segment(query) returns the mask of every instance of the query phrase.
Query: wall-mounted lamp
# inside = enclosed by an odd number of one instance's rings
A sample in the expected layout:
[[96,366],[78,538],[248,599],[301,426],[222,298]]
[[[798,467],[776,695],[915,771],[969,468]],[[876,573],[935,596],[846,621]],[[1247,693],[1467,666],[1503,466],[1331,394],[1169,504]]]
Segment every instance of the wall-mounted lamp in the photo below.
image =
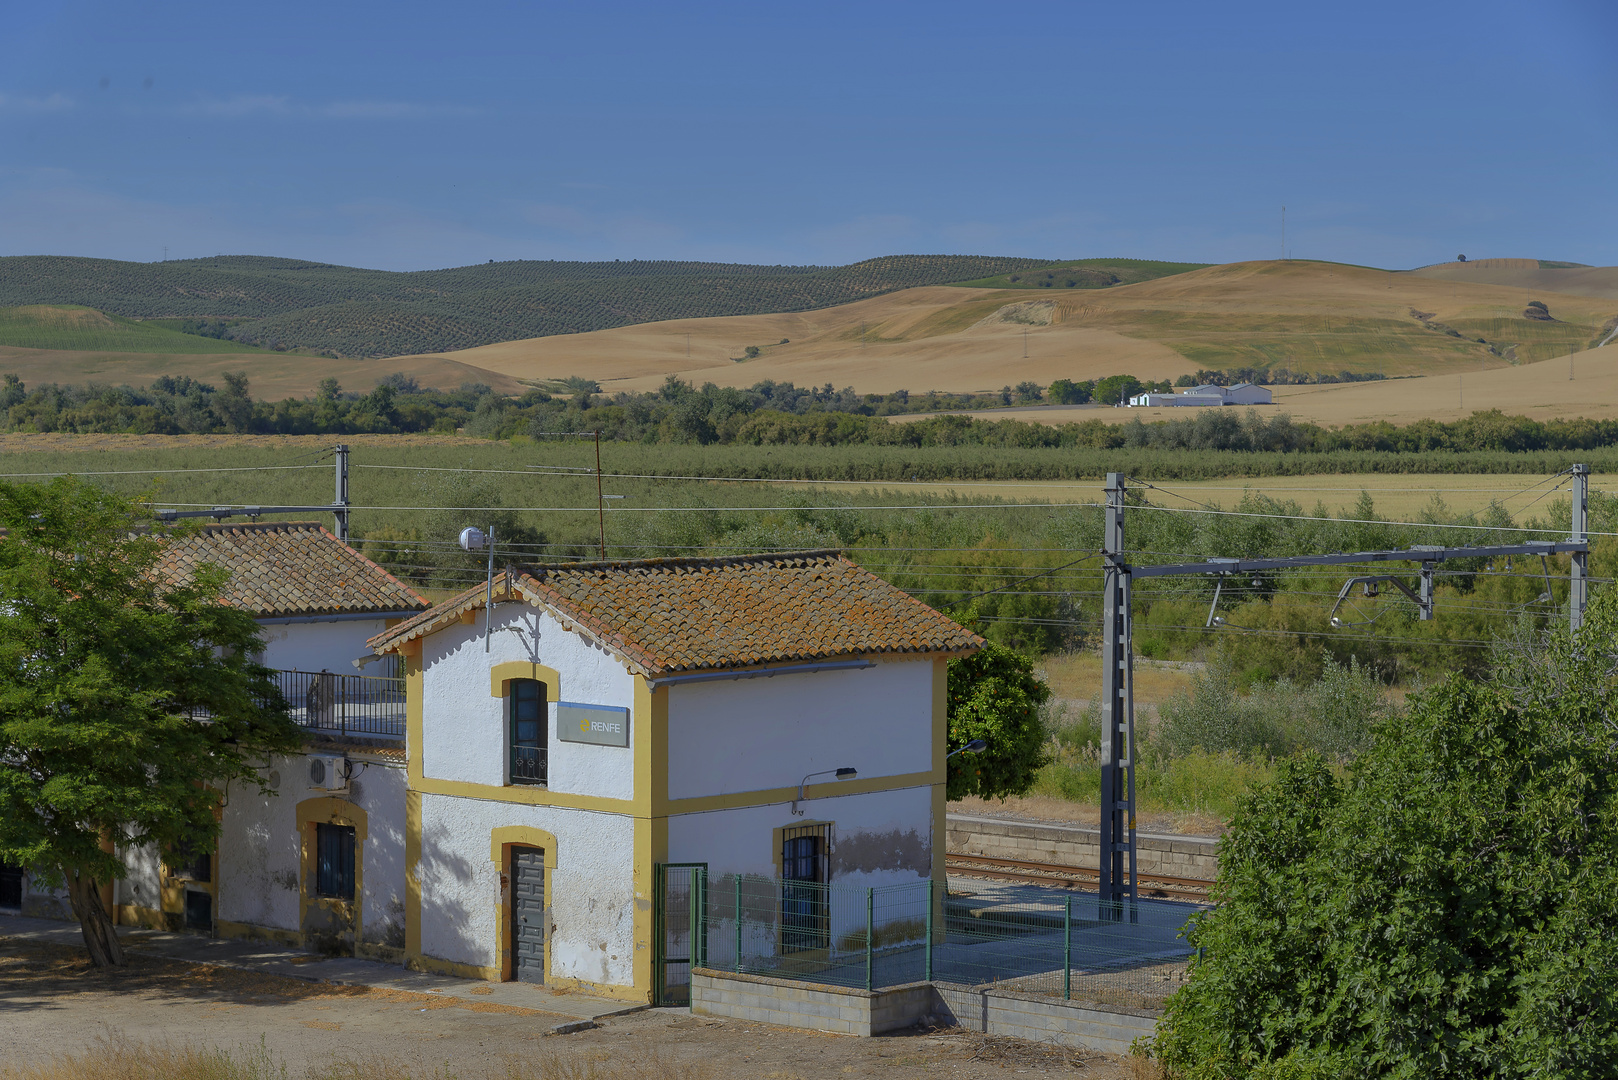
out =
[[791,812],[794,816],[801,816],[805,812],[799,809],[799,803],[806,801],[805,786],[810,779],[823,776],[834,775],[837,781],[852,780],[857,778],[857,769],[850,767],[846,767],[807,774],[800,783],[798,790],[797,798],[792,801]]
[[492,612],[492,582],[495,553],[495,531],[492,525],[486,534],[475,526],[469,526],[461,531],[458,542],[462,550],[469,552],[486,549],[488,553],[487,567],[484,640],[486,653],[490,648],[491,616]]

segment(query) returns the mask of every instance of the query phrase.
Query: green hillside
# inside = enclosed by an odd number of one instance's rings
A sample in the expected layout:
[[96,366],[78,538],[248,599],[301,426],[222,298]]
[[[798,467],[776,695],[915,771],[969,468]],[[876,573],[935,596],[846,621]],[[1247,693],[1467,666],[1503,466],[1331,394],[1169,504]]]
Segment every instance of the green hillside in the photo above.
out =
[[131,353],[187,354],[258,353],[261,349],[232,341],[212,339],[179,332],[171,328],[109,315],[87,307],[64,305],[30,305],[17,307],[0,308],[0,345],[39,349]]
[[[592,262],[514,261],[431,271],[389,272],[269,257],[233,256],[151,263],[50,256],[0,257],[0,306],[81,305],[127,319],[166,319],[168,328],[219,335],[250,345],[330,351],[345,356],[382,356],[445,351],[522,338],[584,332],[657,320],[799,311],[829,307],[897,290],[1014,273],[1047,265],[1045,260],[967,256],[889,256],[840,267],[751,265],[668,261]],[[216,340],[199,351],[223,351]]]
[[1002,289],[1076,288],[1081,289],[1105,288],[1160,278],[1203,268],[1209,264],[1126,259],[1084,259],[1041,264],[1031,268],[1020,268],[985,277],[951,283],[962,286]]

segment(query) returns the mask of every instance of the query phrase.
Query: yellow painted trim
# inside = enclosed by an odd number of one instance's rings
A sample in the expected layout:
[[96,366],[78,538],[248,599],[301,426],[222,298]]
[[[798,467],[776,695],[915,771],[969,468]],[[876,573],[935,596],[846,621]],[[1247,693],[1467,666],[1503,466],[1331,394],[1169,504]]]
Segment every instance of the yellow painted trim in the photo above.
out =
[[506,698],[510,693],[509,682],[514,679],[531,679],[547,684],[550,702],[561,700],[561,676],[557,670],[541,664],[522,661],[509,661],[494,665],[490,669],[491,697]]
[[423,776],[424,730],[423,720],[424,698],[424,680],[421,656],[419,648],[413,655],[405,653],[406,704],[406,741],[407,775],[410,787],[414,787]]
[[167,928],[164,911],[138,905],[117,905],[115,925],[130,926],[162,930]]
[[534,805],[629,815],[635,809],[633,800],[580,795],[552,791],[544,785],[517,785],[503,786],[421,777],[413,779],[412,788],[422,793],[452,796],[523,805]]
[[[356,948],[362,937],[364,847],[368,836],[368,815],[363,809],[344,799],[328,796],[319,796],[300,801],[295,809],[300,848],[299,926],[307,939],[308,913],[311,908],[325,909],[345,920],[351,928]],[[355,829],[355,864],[354,899],[349,901],[317,896],[315,890],[317,855],[314,826],[322,823],[350,826]]]
[[546,983],[548,989],[576,992],[639,1004],[648,1000],[648,991],[644,991],[638,986],[597,983],[570,977],[559,977]]
[[402,966],[404,959],[404,949],[373,942],[356,942],[356,957],[374,961]]
[[[798,787],[792,787],[670,800],[654,810],[657,816],[682,814],[789,803],[797,797]],[[806,800],[928,786],[936,782],[937,772],[930,771],[808,785],[805,789]]]
[[[543,914],[548,921],[552,910],[553,875],[557,865],[557,839],[551,832],[528,826],[501,826],[491,830],[491,859],[499,869],[500,888],[496,902],[495,923],[495,953],[501,981],[512,981],[515,977],[513,949],[514,929],[512,925],[513,889],[514,882],[511,870],[512,847],[539,849],[543,854]],[[550,929],[548,925],[544,930],[545,952],[545,982],[550,983]]]
[[218,920],[215,925],[218,936],[222,938],[269,941],[291,948],[302,949],[304,945],[304,938],[301,933],[283,929],[228,921]]
[[557,866],[557,839],[551,832],[528,826],[501,826],[491,830],[491,861],[502,866],[507,865],[509,858],[509,847],[514,845],[541,849],[544,853],[544,865],[547,870],[554,870]]
[[501,973],[499,968],[467,964],[419,954],[413,954],[407,957],[404,965],[407,969],[462,978],[489,981],[500,981]]
[[944,659],[934,660],[932,684],[932,740],[934,781],[932,785],[931,812],[931,878],[936,883],[933,889],[933,925],[941,943],[945,927],[944,902],[947,895],[946,857],[947,853],[947,771],[948,735],[947,717],[948,703],[948,661]]
[[[178,931],[184,929],[185,909],[184,895],[188,891],[201,891],[209,894],[216,928],[218,923],[220,876],[220,864],[218,846],[222,828],[215,836],[208,854],[210,862],[209,881],[201,882],[177,875],[159,851],[159,890],[162,913],[170,917],[165,924],[167,929]],[[219,789],[207,788],[216,797],[213,812],[216,822],[222,824],[223,800]]]
[[422,797],[418,790],[406,790],[405,859],[406,878],[405,883],[405,961],[421,955],[421,892],[419,867],[422,847]]
[[637,816],[634,822],[632,872],[633,903],[631,987],[621,988],[623,994],[612,994],[655,1004],[654,971],[653,959],[655,948],[655,864],[669,860],[668,821],[666,817],[649,818]]

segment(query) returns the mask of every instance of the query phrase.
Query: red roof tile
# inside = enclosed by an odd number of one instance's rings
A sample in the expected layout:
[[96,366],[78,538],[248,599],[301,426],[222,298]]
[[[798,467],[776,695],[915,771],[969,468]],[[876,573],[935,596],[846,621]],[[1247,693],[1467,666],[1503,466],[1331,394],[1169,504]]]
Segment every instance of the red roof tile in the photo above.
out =
[[224,602],[264,618],[346,614],[392,614],[423,610],[429,604],[422,596],[343,542],[316,522],[262,522],[242,524],[210,524],[193,533],[176,536],[165,547],[159,570],[174,581],[188,580],[201,563],[216,564],[232,573],[223,593]]
[[[649,675],[885,654],[966,654],[983,647],[983,639],[834,551],[807,551],[735,557],[636,560],[511,568],[495,579],[496,595],[507,595],[508,588],[620,655],[635,671]],[[379,654],[427,634],[483,604],[486,586],[481,583],[372,639],[369,644]]]

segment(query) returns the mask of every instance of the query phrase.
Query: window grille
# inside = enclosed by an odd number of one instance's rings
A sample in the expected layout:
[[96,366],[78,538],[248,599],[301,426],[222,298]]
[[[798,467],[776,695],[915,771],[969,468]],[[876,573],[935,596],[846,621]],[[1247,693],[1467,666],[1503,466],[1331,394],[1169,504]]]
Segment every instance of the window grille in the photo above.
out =
[[797,952],[829,948],[829,826],[821,824],[794,827],[783,830],[781,860],[780,939],[782,952]]
[[544,683],[529,679],[515,679],[511,681],[508,702],[511,736],[510,782],[514,784],[545,784],[547,780],[547,689]]
[[318,822],[316,826],[316,894],[322,897],[353,901],[355,893],[355,857],[356,833],[353,827]]

